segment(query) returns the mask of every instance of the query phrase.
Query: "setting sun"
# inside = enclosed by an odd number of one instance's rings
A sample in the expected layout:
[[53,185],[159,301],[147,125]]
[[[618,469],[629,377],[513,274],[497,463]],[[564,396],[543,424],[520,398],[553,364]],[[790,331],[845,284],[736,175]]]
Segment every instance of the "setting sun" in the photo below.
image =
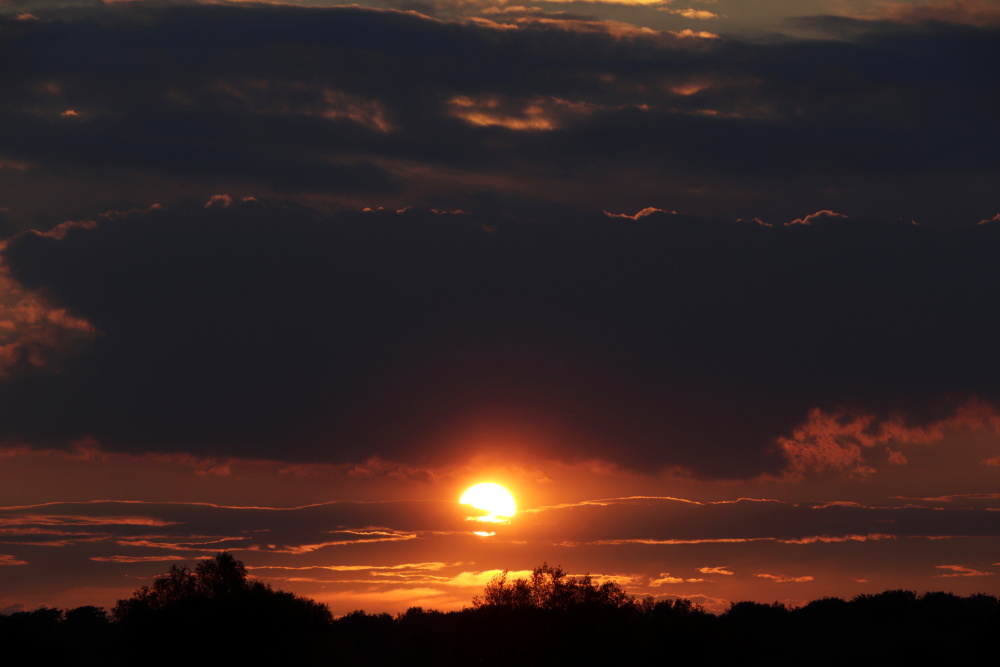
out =
[[487,482],[477,484],[467,489],[460,499],[460,503],[470,505],[475,508],[487,512],[485,516],[473,517],[474,520],[493,523],[502,523],[507,521],[516,513],[516,506],[514,498],[508,490],[496,483]]

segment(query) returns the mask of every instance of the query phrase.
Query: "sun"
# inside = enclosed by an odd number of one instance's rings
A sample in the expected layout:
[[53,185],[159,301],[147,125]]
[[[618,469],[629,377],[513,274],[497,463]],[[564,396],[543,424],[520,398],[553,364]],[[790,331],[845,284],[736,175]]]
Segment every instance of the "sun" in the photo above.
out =
[[510,492],[501,485],[490,482],[484,482],[472,486],[461,496],[460,503],[470,505],[475,508],[487,512],[486,516],[469,517],[473,520],[492,523],[506,523],[516,513],[516,503]]

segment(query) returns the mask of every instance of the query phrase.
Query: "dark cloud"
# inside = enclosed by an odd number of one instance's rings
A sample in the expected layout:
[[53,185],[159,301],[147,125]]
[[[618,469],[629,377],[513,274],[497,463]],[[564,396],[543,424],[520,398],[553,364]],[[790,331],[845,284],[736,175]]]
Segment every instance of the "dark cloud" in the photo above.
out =
[[[17,172],[6,194],[21,225],[36,224],[32,213],[46,208],[59,216],[141,203],[138,192],[161,191],[167,198],[235,183],[251,194],[281,193],[355,202],[359,196],[450,208],[478,203],[487,191],[601,208],[638,209],[652,205],[714,215],[789,219],[817,209],[945,223],[993,216],[997,129],[991,111],[1000,103],[985,64],[998,60],[995,27],[817,18],[810,23],[837,39],[747,41],[736,37],[700,38],[569,16],[513,16],[500,22],[437,20],[411,13],[345,7],[321,9],[285,6],[117,3],[99,9],[40,12],[41,21],[4,20],[5,50],[17,67],[4,71],[5,103],[0,110],[0,164],[30,165],[31,172]],[[64,189],[61,205],[48,200],[46,187]],[[88,184],[74,193],[64,181]]]
[[[38,20],[2,20],[8,67],[0,135],[5,228],[51,230],[11,237],[5,250],[3,437],[9,442],[61,445],[90,436],[105,448],[379,463],[357,473],[412,475],[483,440],[559,456],[609,458],[636,468],[678,465],[720,477],[778,470],[794,452],[802,472],[863,466],[851,449],[826,452],[824,438],[850,424],[892,423],[897,430],[944,420],[970,399],[999,400],[991,335],[995,328],[997,225],[975,225],[996,215],[996,89],[982,63],[997,61],[995,27],[820,17],[808,20],[824,39],[698,37],[567,15],[517,15],[460,21],[372,9],[178,3],[116,3],[38,12]],[[803,427],[817,413],[832,421],[821,429]],[[99,209],[146,210],[96,216]]]
[[[92,224],[65,225],[52,234],[25,233],[9,241],[5,258],[13,279],[93,327],[93,343],[62,363],[62,371],[23,373],[0,386],[5,441],[60,444],[91,436],[105,449],[174,451],[358,462],[374,457],[417,464],[477,454],[473,443],[491,440],[511,452],[608,459],[639,468],[679,465],[710,475],[739,475],[779,469],[778,437],[793,437],[815,408],[846,414],[843,430],[858,440],[869,425],[881,451],[904,426],[940,421],[972,396],[1000,403],[993,350],[1000,276],[993,267],[1000,227],[991,224],[944,230],[816,214],[790,226],[720,223],[660,211],[630,219],[553,210],[543,223],[512,221],[509,216],[451,215],[412,210],[324,215],[287,204],[216,199],[210,208],[200,205],[108,216]],[[887,435],[875,435],[881,418],[893,420]]]
[[531,539],[578,544],[674,544],[771,542],[790,545],[828,544],[917,538],[990,537],[997,535],[1000,525],[991,510],[900,507],[824,506],[795,505],[778,501],[742,499],[734,502],[693,503],[661,498],[630,498],[605,500],[579,506],[544,508],[524,520],[523,534]]

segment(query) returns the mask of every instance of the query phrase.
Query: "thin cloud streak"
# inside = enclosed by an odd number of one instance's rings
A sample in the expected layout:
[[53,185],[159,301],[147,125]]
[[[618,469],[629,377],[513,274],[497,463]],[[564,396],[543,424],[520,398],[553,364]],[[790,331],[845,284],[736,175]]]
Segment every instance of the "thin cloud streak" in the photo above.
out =
[[942,574],[937,576],[942,578],[961,577],[995,576],[995,573],[982,571],[967,567],[958,565],[937,565],[937,569],[951,570],[951,573]]
[[795,577],[782,575],[776,575],[763,573],[761,574],[754,574],[755,577],[767,579],[776,583],[802,583],[814,581],[814,576],[808,575]]
[[28,561],[18,559],[14,556],[7,554],[0,554],[0,566],[6,566],[29,565]]

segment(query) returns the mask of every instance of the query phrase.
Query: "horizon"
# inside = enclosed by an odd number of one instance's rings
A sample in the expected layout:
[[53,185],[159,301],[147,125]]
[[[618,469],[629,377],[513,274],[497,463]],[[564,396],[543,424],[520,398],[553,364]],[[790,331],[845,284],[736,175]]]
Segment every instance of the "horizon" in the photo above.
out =
[[[997,596],[984,593],[961,595],[945,591],[918,591],[910,589],[891,589],[869,594],[859,594],[851,597],[827,596],[794,604],[779,601],[767,602],[759,600],[731,600],[726,608],[709,609],[684,597],[657,598],[651,594],[643,597],[628,594],[615,582],[606,578],[601,582],[588,573],[576,574],[564,572],[560,566],[543,563],[532,570],[512,573],[506,570],[496,571],[481,592],[460,608],[442,610],[415,605],[394,614],[385,611],[357,609],[340,614],[329,614],[332,621],[361,614],[374,617],[389,614],[398,620],[412,613],[459,613],[476,610],[482,607],[512,605],[509,609],[526,609],[502,598],[491,597],[490,588],[497,585],[509,587],[522,584],[530,587],[534,574],[549,571],[558,572],[564,583],[581,583],[584,587],[596,592],[609,583],[624,595],[627,605],[639,609],[647,609],[646,605],[662,602],[681,603],[677,608],[719,617],[746,604],[775,607],[792,612],[803,610],[817,603],[832,601],[856,603],[902,593],[911,595],[914,603],[941,595],[956,596],[960,599],[971,600],[984,596],[999,600]],[[134,601],[141,592],[154,588],[153,584],[158,580],[171,577],[175,567],[197,579],[198,574],[195,568],[183,563],[173,562],[168,571],[159,573],[147,583],[134,590],[130,596],[117,600],[114,606],[81,605],[76,608],[58,608],[42,606],[33,609],[0,610],[0,615],[22,614],[34,611],[58,610],[65,614],[79,608],[103,610],[107,620],[118,622],[115,609],[125,602]],[[247,575],[243,580],[252,591],[252,585],[265,584],[266,590],[278,593],[286,592],[261,579]],[[198,557],[193,564],[197,565],[229,553],[224,551],[211,556]],[[317,603],[306,595],[296,595],[297,599]],[[329,603],[318,603],[325,609],[329,610]],[[244,567],[242,560],[236,559],[236,563]],[[598,605],[610,603],[597,601]],[[545,604],[536,600],[535,605]],[[577,601],[585,607],[585,602]]]

